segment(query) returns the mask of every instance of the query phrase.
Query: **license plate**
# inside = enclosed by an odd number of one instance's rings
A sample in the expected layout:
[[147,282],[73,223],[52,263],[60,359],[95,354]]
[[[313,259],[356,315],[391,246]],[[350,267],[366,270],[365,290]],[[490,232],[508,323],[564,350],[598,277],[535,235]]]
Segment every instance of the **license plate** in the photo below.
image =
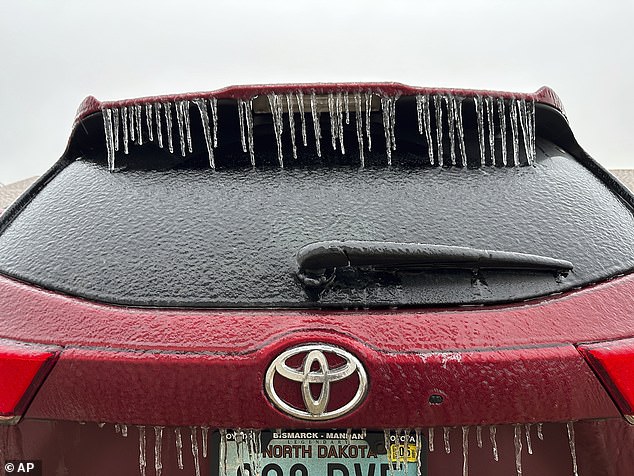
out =
[[386,440],[383,432],[378,432],[323,430],[276,430],[262,432],[260,441],[256,442],[247,432],[238,434],[228,431],[223,442],[217,433],[214,439],[220,451],[214,452],[219,457],[212,462],[212,475],[227,476],[417,476],[427,476],[427,440],[419,435],[419,446],[416,445],[416,434],[394,433],[390,434],[386,450]]

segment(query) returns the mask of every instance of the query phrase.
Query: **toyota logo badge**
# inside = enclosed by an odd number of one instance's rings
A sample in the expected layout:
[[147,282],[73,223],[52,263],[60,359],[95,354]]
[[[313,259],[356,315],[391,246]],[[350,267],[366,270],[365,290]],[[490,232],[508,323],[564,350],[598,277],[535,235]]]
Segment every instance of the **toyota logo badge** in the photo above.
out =
[[[361,362],[352,354],[338,347],[327,344],[320,343],[302,345],[288,349],[277,357],[268,367],[265,378],[265,390],[272,403],[280,410],[294,417],[307,420],[322,421],[340,417],[356,408],[366,395],[368,387],[367,374]],[[331,400],[331,384],[346,379],[357,385],[356,393],[348,401],[337,408],[328,408]],[[281,378],[299,384],[304,408],[298,408],[283,399],[274,385]],[[321,389],[316,399],[311,390],[311,384],[321,385]],[[328,358],[339,361],[331,369]],[[356,374],[357,378],[351,378]]]

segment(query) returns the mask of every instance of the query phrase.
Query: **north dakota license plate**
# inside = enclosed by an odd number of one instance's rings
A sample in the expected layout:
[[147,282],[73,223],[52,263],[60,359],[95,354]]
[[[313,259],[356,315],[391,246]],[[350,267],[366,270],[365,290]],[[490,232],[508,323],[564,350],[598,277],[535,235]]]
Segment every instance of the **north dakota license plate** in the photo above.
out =
[[260,442],[253,441],[253,437],[233,432],[227,432],[224,441],[217,440],[219,445],[218,459],[212,463],[212,474],[224,476],[346,476],[427,476],[427,442],[421,435],[417,446],[416,434],[392,433],[386,438],[383,432],[321,430],[315,431],[276,430],[261,433]]

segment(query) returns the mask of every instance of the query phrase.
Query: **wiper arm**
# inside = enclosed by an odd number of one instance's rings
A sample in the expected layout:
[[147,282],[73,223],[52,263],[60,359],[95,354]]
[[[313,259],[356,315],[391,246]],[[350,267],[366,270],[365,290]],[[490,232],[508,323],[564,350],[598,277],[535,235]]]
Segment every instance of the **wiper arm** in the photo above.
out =
[[565,274],[574,268],[570,261],[543,256],[514,252],[478,249],[467,247],[411,243],[402,243],[371,241],[323,241],[303,246],[296,255],[301,275],[317,277],[335,268],[350,266],[356,267],[369,266],[394,269],[421,268],[479,269],[550,271]]

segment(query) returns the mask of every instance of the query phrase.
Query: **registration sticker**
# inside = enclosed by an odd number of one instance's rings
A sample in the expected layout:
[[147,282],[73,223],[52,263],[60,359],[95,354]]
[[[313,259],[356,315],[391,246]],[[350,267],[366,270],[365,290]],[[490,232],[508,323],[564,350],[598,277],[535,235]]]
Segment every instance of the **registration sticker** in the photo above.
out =
[[[427,476],[427,446],[426,439],[419,435],[419,447],[414,433],[407,435],[403,432],[398,435],[393,433],[386,437],[383,432],[320,430],[311,431],[285,430],[261,432],[260,442],[256,443],[233,432],[227,432],[223,442],[217,437],[219,451],[215,454],[220,456],[212,463],[212,475],[225,476],[418,476]],[[254,454],[257,447],[261,452]]]

